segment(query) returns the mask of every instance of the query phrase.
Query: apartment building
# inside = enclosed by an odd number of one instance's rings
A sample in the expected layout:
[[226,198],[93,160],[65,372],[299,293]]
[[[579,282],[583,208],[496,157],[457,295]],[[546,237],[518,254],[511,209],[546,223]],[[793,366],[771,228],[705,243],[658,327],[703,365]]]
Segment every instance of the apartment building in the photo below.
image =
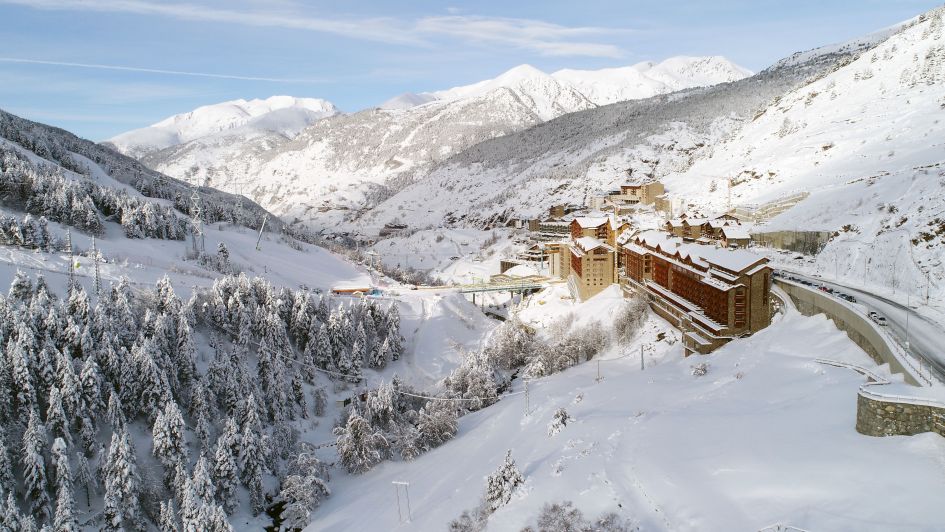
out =
[[620,280],[626,290],[644,293],[654,310],[683,331],[686,354],[711,352],[733,338],[752,334],[769,325],[771,317],[770,287],[771,283],[771,269],[768,265],[768,259],[741,249],[728,249],[688,242],[681,238],[661,231],[641,232],[629,238],[621,247],[623,274]]

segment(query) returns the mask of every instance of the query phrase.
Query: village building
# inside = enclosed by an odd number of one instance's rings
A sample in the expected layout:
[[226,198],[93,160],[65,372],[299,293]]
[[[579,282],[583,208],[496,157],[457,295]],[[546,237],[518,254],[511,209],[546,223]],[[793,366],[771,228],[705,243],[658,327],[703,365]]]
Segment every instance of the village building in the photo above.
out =
[[653,181],[652,182],[637,184],[625,184],[620,186],[620,193],[624,201],[640,203],[647,205],[655,204],[656,198],[665,193],[665,187],[660,181]]
[[749,246],[751,239],[750,235],[746,229],[739,225],[732,225],[721,228],[721,241],[724,247],[731,248],[746,248]]
[[581,236],[572,240],[568,247],[569,265],[568,286],[573,295],[581,300],[586,300],[596,295],[615,282],[615,249],[600,239],[590,236]]
[[644,293],[653,310],[683,331],[686,354],[710,352],[732,339],[757,332],[769,324],[771,317],[770,287],[771,283],[771,268],[767,265],[768,259],[743,250],[721,248],[693,243],[660,231],[648,231],[631,236],[621,247],[623,271],[620,281],[626,291]]
[[665,222],[663,227],[666,232],[678,237],[691,240],[698,240],[704,236],[704,226],[709,220],[703,218],[691,217],[684,214],[678,218],[669,220]]
[[588,197],[588,204],[591,209],[614,213],[619,216],[628,214],[636,209],[641,205],[654,205],[659,197],[664,196],[665,188],[661,182],[652,181],[645,183],[623,184],[618,189],[592,194]]

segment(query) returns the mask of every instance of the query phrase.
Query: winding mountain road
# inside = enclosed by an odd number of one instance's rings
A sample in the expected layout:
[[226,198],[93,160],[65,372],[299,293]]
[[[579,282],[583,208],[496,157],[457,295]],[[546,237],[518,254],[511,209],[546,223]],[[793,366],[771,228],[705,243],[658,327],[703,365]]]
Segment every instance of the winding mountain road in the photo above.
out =
[[918,306],[909,306],[873,293],[841,283],[821,279],[789,270],[780,269],[786,274],[854,296],[856,303],[885,317],[887,321],[889,332],[899,344],[913,355],[925,361],[935,374],[939,381],[945,382],[945,327],[918,312]]

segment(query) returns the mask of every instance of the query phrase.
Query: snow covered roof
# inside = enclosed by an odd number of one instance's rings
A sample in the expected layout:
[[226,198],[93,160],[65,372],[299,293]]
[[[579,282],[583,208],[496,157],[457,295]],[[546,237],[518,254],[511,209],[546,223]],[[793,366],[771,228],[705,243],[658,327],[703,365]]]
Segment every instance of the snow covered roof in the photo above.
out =
[[720,248],[711,248],[707,247],[703,253],[703,257],[708,263],[733,272],[741,272],[753,266],[762,261],[767,262],[766,258],[744,250],[736,250]]
[[595,238],[591,237],[582,237],[575,240],[576,244],[585,252],[593,250],[599,247],[603,247],[611,251],[614,251],[610,246],[599,240]]
[[715,229],[723,228],[724,227],[738,225],[736,221],[731,220],[727,219],[716,219],[714,220],[710,220],[707,222],[709,226]]
[[750,235],[746,229],[742,227],[738,226],[727,226],[722,228],[722,233],[726,239],[750,239]]
[[586,216],[584,217],[575,217],[574,221],[575,220],[581,228],[595,228],[605,224],[609,222],[610,218],[605,216],[595,217]]
[[[767,262],[766,258],[744,250],[733,250],[695,243],[685,243],[681,238],[673,236],[663,231],[649,230],[635,235],[623,248],[639,253],[638,243],[652,250],[657,250],[667,257],[678,255],[680,259],[689,261],[701,268],[708,269],[713,267],[734,272],[741,272],[758,264]],[[712,274],[724,274],[723,271],[713,270]]]

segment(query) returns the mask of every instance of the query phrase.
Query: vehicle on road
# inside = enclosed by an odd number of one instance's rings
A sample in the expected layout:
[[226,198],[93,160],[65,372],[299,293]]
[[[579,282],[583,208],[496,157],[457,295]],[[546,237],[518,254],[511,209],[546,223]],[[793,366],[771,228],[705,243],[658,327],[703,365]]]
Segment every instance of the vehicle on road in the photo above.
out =
[[874,311],[870,311],[868,314],[871,320],[881,326],[887,326],[888,324],[886,319],[878,313]]

